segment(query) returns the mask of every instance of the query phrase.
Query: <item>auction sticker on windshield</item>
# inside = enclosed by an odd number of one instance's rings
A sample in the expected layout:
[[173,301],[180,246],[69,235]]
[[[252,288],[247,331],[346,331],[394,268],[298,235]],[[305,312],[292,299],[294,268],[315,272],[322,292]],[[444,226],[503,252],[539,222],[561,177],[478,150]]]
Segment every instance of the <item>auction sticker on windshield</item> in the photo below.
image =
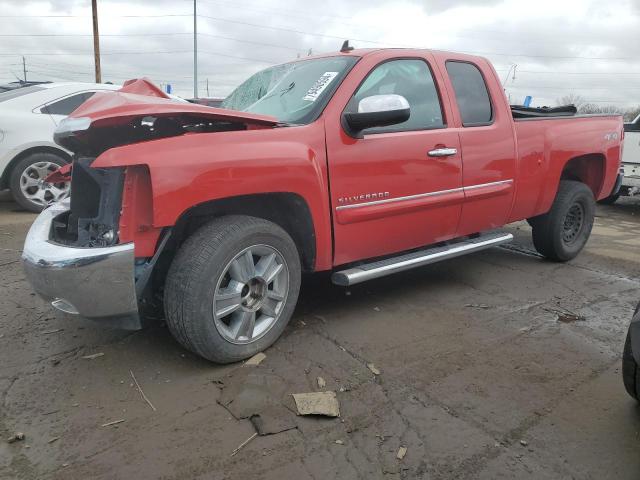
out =
[[308,91],[302,100],[310,101],[314,102],[338,74],[340,72],[325,72],[314,84]]

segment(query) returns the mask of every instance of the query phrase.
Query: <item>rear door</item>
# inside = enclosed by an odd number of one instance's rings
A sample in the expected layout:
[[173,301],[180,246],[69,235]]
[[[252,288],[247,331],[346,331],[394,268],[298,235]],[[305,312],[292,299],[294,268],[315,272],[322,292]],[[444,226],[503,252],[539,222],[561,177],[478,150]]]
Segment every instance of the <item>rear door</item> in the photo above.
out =
[[467,235],[502,226],[506,223],[512,206],[515,188],[516,154],[515,138],[510,109],[500,83],[488,61],[474,57],[445,53],[439,53],[437,57],[438,65],[445,77],[445,83],[453,105],[455,130],[459,132],[463,161],[463,183],[465,199],[456,236]]
[[[334,264],[339,265],[357,260],[385,255],[445,240],[455,235],[463,201],[460,147],[457,133],[447,127],[447,111],[441,97],[436,76],[428,53],[424,52],[414,58],[404,58],[377,60],[375,56],[362,58],[349,76],[365,80],[350,87],[347,80],[342,88],[350,88],[343,110],[336,110],[327,116],[327,148],[333,217],[335,251]],[[400,125],[364,130],[362,139],[348,136],[340,124],[340,117],[343,111],[356,111],[359,101],[368,96],[380,94],[400,94],[408,100],[411,110],[410,119]],[[449,148],[448,156],[435,156],[428,153]]]

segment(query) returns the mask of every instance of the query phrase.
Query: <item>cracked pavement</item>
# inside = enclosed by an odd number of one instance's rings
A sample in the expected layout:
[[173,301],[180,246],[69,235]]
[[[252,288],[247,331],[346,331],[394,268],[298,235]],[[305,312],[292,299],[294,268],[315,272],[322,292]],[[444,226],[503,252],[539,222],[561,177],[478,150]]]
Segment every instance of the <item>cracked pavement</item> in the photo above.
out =
[[[0,479],[297,479],[636,479],[640,474],[640,410],[624,391],[620,375],[620,358],[627,326],[640,294],[640,199],[623,199],[615,206],[599,206],[594,233],[585,251],[569,264],[554,264],[541,259],[532,249],[529,226],[523,222],[507,227],[516,237],[514,244],[366,283],[346,290],[331,285],[327,273],[304,277],[300,303],[287,330],[258,367],[215,366],[181,349],[162,324],[134,333],[107,329],[101,325],[60,317],[30,291],[18,262],[25,233],[34,215],[17,211],[13,202],[0,202]],[[265,380],[257,386],[286,404],[288,393],[317,391],[316,377],[323,377],[340,402],[340,419],[294,417],[296,428],[254,439],[232,457],[231,452],[256,432],[249,419],[237,419],[218,402],[225,382],[242,382],[249,377]],[[583,322],[559,323],[556,312],[568,310],[585,318]],[[157,411],[152,410],[132,383],[131,370]],[[8,444],[5,439],[17,432],[25,432],[25,441]],[[401,461],[396,456],[401,445],[408,449]],[[366,364],[372,363],[382,372],[375,376]],[[81,357],[98,353],[105,354],[89,360]]]

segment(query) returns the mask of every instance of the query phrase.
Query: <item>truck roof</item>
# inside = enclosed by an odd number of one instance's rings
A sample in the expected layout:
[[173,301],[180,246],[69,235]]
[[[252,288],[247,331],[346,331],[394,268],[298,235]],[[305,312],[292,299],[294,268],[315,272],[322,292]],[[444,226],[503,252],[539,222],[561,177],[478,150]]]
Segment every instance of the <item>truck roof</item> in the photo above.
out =
[[342,51],[322,53],[294,60],[301,61],[314,58],[324,58],[338,56],[346,56],[363,57],[375,54],[392,58],[398,56],[417,56],[427,52],[436,57],[449,57],[454,56],[458,59],[474,60],[476,61],[480,59],[486,62],[490,63],[486,58],[482,56],[443,50],[395,47],[390,47],[386,48],[373,48],[355,49],[343,52]]

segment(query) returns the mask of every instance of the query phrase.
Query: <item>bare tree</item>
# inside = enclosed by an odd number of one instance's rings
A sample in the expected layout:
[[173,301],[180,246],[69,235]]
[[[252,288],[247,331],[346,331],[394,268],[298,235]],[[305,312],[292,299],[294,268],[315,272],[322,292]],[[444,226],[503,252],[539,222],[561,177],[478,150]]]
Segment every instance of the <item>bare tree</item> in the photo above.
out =
[[557,105],[560,106],[568,105],[572,105],[576,106],[579,110],[583,104],[587,103],[585,98],[577,94],[571,93],[561,97],[556,100]]
[[578,108],[578,112],[584,114],[621,114],[625,112],[624,108],[614,105],[600,105],[592,103],[584,103]]
[[630,122],[640,115],[640,106],[638,106],[627,110],[624,114],[624,119],[626,122]]

